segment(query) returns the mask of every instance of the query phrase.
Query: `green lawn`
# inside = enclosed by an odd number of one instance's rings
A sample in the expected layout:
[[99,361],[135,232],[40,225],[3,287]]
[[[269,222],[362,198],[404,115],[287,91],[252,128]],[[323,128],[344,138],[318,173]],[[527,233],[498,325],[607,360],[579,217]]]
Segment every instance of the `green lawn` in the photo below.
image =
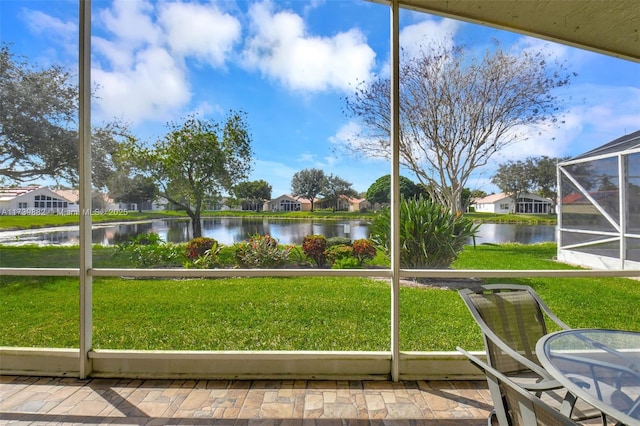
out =
[[[361,278],[311,277],[271,278],[187,279],[183,280],[100,278],[94,280],[93,301],[94,347],[105,349],[243,350],[388,350],[390,329],[390,291],[388,283]],[[23,277],[1,276],[0,285],[0,346],[53,347],[78,347],[78,279],[62,277]],[[553,310],[572,327],[602,327],[640,330],[640,317],[636,314],[640,301],[640,281],[620,278],[530,278],[508,281],[532,285]],[[455,290],[403,287],[400,294],[400,333],[401,351],[455,350],[456,344],[472,350],[482,348],[479,332]],[[550,260],[555,254],[555,244],[521,245],[508,244],[467,247],[453,267],[465,269],[538,269],[569,268]],[[68,266],[63,262],[73,263],[78,255],[69,249],[1,247],[0,264],[7,266],[7,260],[44,266]],[[94,257],[117,266],[118,261],[105,251],[96,250]]]
[[[69,215],[60,215],[51,214],[47,215],[21,215],[14,216],[6,215],[0,216],[0,230],[32,229],[37,228],[75,225],[79,224],[79,215],[67,214]],[[91,216],[93,223],[116,222],[146,220],[160,219],[164,218],[187,217],[183,212],[174,212],[169,211],[165,212],[149,213],[128,212],[125,214],[95,214]]]

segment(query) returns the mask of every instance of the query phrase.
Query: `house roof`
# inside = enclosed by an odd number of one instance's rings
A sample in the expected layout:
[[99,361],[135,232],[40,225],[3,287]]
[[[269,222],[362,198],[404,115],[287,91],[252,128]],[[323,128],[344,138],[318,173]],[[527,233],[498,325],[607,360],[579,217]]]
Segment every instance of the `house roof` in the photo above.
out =
[[56,194],[70,202],[74,203],[78,203],[79,201],[79,190],[66,189],[64,190],[51,190]]
[[[619,192],[617,189],[615,190],[595,191],[589,192],[589,196],[594,200],[599,202],[608,199],[612,197],[618,198]],[[585,195],[581,193],[573,193],[569,194],[562,199],[563,204],[589,204],[592,202],[587,199]]]
[[[269,201],[270,202],[271,202],[284,198],[288,198],[300,203],[301,204],[311,204],[310,200],[304,198],[296,197],[290,194],[283,194]],[[315,199],[314,201],[315,203],[319,200]]]
[[625,135],[592,150],[572,158],[574,160],[610,154],[615,154],[633,149],[640,148],[640,130],[639,130],[632,133]]
[[498,194],[493,194],[485,197],[483,198],[477,199],[473,202],[476,204],[491,204],[500,201],[504,199],[509,198],[506,194],[502,193],[496,193]]
[[36,190],[42,187],[39,186],[28,186],[24,187],[0,187],[0,201],[8,201]]
[[361,198],[351,197],[344,195],[340,195],[339,197],[344,200],[352,204],[359,204],[363,202],[368,201],[364,198]]

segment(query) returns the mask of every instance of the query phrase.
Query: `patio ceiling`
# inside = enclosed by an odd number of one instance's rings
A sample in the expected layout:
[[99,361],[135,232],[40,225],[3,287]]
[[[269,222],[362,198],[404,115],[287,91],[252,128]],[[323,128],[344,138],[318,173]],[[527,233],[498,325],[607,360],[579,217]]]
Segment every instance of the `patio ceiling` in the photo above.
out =
[[[399,0],[400,7],[520,33],[637,62],[640,62],[640,3],[636,0]],[[389,0],[372,0],[381,3],[389,4]]]

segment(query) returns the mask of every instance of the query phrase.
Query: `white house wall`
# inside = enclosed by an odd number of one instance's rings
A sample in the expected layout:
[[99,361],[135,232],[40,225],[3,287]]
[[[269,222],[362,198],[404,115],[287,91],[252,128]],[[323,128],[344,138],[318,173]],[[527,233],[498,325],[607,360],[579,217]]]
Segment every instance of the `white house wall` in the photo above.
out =
[[[48,213],[63,213],[78,212],[77,206],[44,186],[20,195],[8,200],[0,200],[0,214],[5,215],[32,215]],[[54,198],[57,200],[67,202],[67,208],[60,207],[40,208],[35,208],[35,198],[42,195]]]
[[[491,201],[491,199],[496,197],[495,195],[493,196],[489,196],[478,200],[473,206],[476,212],[500,214],[507,214],[515,212],[515,207],[516,205],[511,197],[506,196],[496,200]],[[525,193],[520,196],[519,200],[529,199],[547,204],[547,211],[551,211],[552,204],[549,200],[531,193]],[[529,214],[547,214],[545,213],[532,213]],[[488,202],[481,202],[485,200]]]

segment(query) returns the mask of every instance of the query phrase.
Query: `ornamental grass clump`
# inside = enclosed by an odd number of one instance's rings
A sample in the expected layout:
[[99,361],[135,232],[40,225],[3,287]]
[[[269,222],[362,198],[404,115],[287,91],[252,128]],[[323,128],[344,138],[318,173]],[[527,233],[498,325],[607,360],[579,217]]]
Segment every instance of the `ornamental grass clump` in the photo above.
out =
[[[400,267],[410,269],[445,269],[450,267],[470,238],[474,238],[479,226],[459,213],[453,214],[445,207],[429,199],[421,198],[415,199],[403,199],[400,204]],[[370,227],[371,240],[388,256],[390,252],[391,231],[390,233],[391,216],[389,208],[385,208],[376,217]]]
[[281,267],[286,264],[289,258],[291,247],[280,247],[275,239],[269,235],[262,235],[256,234],[250,237],[248,241],[237,244],[236,249],[236,259],[239,266],[246,268],[274,268]]

